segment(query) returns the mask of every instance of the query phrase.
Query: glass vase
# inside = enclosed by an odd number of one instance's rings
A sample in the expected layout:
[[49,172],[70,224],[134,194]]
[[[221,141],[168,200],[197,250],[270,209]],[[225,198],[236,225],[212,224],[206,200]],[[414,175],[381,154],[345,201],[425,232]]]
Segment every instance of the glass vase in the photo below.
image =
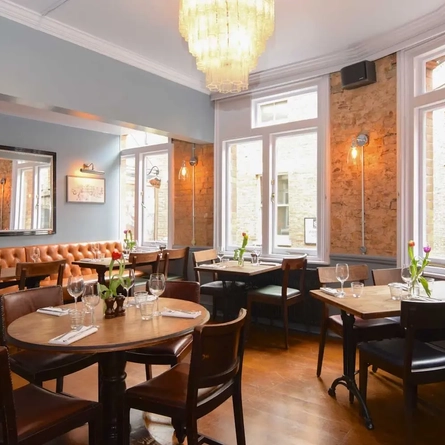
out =
[[418,278],[415,278],[410,281],[408,288],[409,298],[418,298],[420,294],[420,283]]
[[240,267],[244,267],[244,257],[240,255],[239,255],[237,260],[238,262],[238,266]]

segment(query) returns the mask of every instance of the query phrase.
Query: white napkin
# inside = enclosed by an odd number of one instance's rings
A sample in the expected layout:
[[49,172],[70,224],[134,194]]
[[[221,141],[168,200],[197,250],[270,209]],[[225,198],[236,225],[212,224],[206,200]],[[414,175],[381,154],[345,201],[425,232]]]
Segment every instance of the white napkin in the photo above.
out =
[[339,295],[339,291],[335,289],[327,287],[323,287],[319,289],[321,291],[332,296],[337,296]]
[[196,318],[201,315],[201,311],[186,311],[167,309],[169,308],[164,308],[161,312],[162,317],[163,316],[169,317],[184,318]]
[[48,341],[48,343],[55,344],[68,345],[77,341],[94,333],[98,331],[98,328],[91,326],[83,326],[81,329],[68,332],[64,334],[58,336]]
[[43,308],[37,309],[36,313],[37,312],[50,315],[57,316],[61,316],[68,315],[69,311],[68,309],[64,309],[60,307],[45,307]]
[[267,265],[274,266],[278,265],[278,263],[268,262],[266,262],[260,261],[260,265]]

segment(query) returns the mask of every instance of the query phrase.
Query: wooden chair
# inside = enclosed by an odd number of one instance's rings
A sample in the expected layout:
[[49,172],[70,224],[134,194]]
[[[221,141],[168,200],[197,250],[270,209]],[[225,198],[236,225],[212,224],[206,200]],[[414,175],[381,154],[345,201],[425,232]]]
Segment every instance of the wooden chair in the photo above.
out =
[[[154,252],[145,252],[141,253],[137,252],[130,253],[129,258],[129,262],[131,263],[131,267],[135,272],[135,286],[141,283],[145,285],[149,279],[150,273],[163,272],[158,269],[160,269],[161,259],[159,250]],[[164,274],[166,269],[168,273],[168,254],[165,258],[164,268]],[[151,268],[151,272],[147,271],[147,268]],[[133,285],[132,292],[133,292],[134,287]]]
[[[389,318],[382,318],[366,320],[356,317],[354,327],[354,332],[355,336],[353,340],[355,346],[361,341],[388,339],[386,338],[398,337],[402,334],[399,323],[393,319]],[[318,378],[321,374],[327,331],[331,330],[341,337],[343,336],[343,323],[340,315],[335,315],[329,316],[329,310],[326,304],[323,304],[322,321],[320,336],[317,370]],[[364,264],[362,265],[349,265],[349,276],[347,282],[358,281],[365,282],[369,276],[368,266]],[[337,283],[335,267],[320,267],[318,270],[319,281],[321,285]],[[353,347],[354,362],[355,364],[356,347]],[[351,400],[353,397],[352,392],[350,394]]]
[[387,268],[385,269],[372,269],[372,277],[374,285],[386,285],[393,282],[401,282],[401,268]]
[[[304,297],[305,273],[307,265],[307,255],[296,258],[283,258],[282,265],[283,276],[281,285],[269,285],[256,289],[249,290],[247,296],[247,305],[248,317],[247,326],[250,326],[252,307],[253,303],[258,303],[278,306],[281,307],[284,331],[285,347],[287,350],[289,347],[288,321],[288,309],[289,307],[302,301]],[[289,287],[289,279],[290,271],[301,270],[298,289]]]
[[[126,361],[131,362],[145,364],[146,372],[146,379],[149,380],[152,378],[152,365],[168,365],[173,366],[181,362],[187,355],[190,351],[192,342],[192,335],[187,335],[182,337],[177,338],[155,345],[126,352]],[[199,283],[195,282],[181,281],[167,281],[165,290],[161,297],[174,298],[191,301],[196,303],[200,303],[200,288]]]
[[171,249],[167,249],[163,250],[163,254],[168,254],[169,262],[169,268],[172,266],[171,262],[181,263],[180,274],[176,271],[171,273],[169,269],[166,276],[168,281],[177,281],[179,280],[184,281],[188,281],[188,269],[189,247],[185,247],[183,248]]
[[[12,371],[31,383],[41,386],[44,381],[56,379],[56,392],[63,392],[63,377],[85,368],[97,362],[98,354],[83,354],[53,353],[42,351],[22,350],[10,356],[10,364]],[[6,334],[7,327],[15,320],[42,307],[63,305],[63,294],[61,286],[47,286],[43,287],[18,291],[2,295],[0,300],[1,322],[0,344],[7,347]]]
[[16,274],[19,279],[19,290],[23,290],[26,288],[35,287],[39,287],[40,281],[51,275],[57,275],[57,285],[62,287],[64,270],[67,262],[66,258],[61,260],[59,260],[44,262],[20,262],[16,264]]
[[1,444],[25,444],[29,445],[46,443],[66,433],[87,423],[89,424],[89,444],[102,444],[102,437],[101,421],[102,415],[102,407],[99,403],[85,400],[62,394],[56,394],[52,392],[31,384],[13,390],[11,375],[8,359],[8,352],[6,347],[0,347],[0,397],[2,409],[0,420],[2,435]]
[[401,325],[405,332],[405,338],[389,339],[381,341],[371,341],[367,343],[363,343],[358,346],[360,357],[359,380],[359,388],[363,398],[366,402],[367,388],[367,369],[370,364],[374,365],[403,380],[404,407],[407,422],[411,425],[411,419],[417,404],[417,385],[445,381],[445,349],[438,348],[428,343],[417,340],[417,333],[424,329],[441,331],[444,325],[445,315],[445,302],[425,302],[401,301]]
[[[228,308],[228,302],[229,294],[238,294],[245,291],[246,287],[244,282],[235,281],[231,281],[229,285],[229,292],[225,290],[225,285],[223,281],[218,278],[218,270],[205,272],[206,275],[210,275],[213,279],[213,281],[203,283],[201,273],[195,269],[195,280],[200,283],[201,289],[201,295],[209,295],[213,298],[212,311],[212,317],[214,321],[217,316],[217,299],[223,300],[223,311],[225,316],[227,316]],[[194,267],[206,264],[215,264],[218,257],[215,249],[209,249],[193,252],[193,263]]]
[[204,443],[215,445],[222,445],[216,440],[200,435],[197,430],[197,420],[211,412],[232,396],[236,434],[236,445],[246,445],[244,426],[241,391],[241,381],[244,347],[244,324],[247,310],[241,309],[238,318],[230,322],[195,327],[193,334],[193,344],[190,364],[180,363],[164,373],[148,381],[128,389],[124,397],[124,444],[129,445],[129,413],[131,408],[171,417],[178,442],[182,444],[187,436],[187,445],[196,445]]

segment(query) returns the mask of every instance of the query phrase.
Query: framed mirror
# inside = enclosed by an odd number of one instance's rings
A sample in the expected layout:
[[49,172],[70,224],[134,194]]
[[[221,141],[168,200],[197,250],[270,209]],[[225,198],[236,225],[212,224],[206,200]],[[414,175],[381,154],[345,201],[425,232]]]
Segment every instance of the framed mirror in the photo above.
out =
[[56,153],[24,148],[4,146],[0,146],[0,236],[29,235],[43,235],[54,234],[56,230],[56,180],[55,176],[56,166]]

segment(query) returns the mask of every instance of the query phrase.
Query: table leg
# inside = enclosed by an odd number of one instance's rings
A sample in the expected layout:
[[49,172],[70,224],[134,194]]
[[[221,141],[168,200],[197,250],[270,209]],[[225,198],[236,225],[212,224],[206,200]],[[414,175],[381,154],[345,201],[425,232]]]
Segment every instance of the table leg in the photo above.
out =
[[341,311],[341,315],[343,323],[343,374],[340,378],[335,379],[328,391],[328,394],[332,397],[336,397],[336,388],[339,384],[344,386],[350,391],[350,399],[352,402],[354,396],[356,397],[360,405],[366,426],[369,430],[374,428],[367,406],[360,393],[355,380],[355,372],[354,351],[356,345],[353,339],[353,328],[355,320],[354,315],[348,314],[344,311]]
[[98,282],[101,284],[105,284],[105,275],[106,269],[99,268],[95,269],[97,270],[98,278]]
[[126,387],[125,382],[126,376],[125,367],[126,363],[125,358],[125,351],[114,351],[116,352],[103,353],[99,361],[100,372],[99,395],[99,400],[103,406],[103,430],[104,444],[111,444],[115,445],[123,443],[122,433],[123,417],[123,398]]

